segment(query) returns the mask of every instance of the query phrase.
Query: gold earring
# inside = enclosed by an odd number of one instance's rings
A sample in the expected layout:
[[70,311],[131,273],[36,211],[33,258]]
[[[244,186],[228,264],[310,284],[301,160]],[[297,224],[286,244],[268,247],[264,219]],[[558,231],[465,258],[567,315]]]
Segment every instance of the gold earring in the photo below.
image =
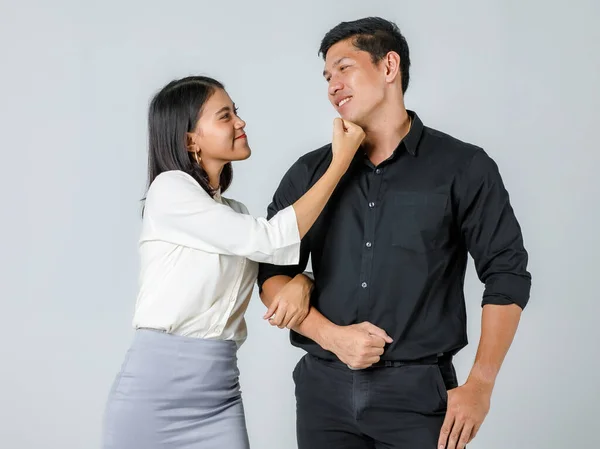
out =
[[199,152],[194,152],[194,156],[196,161],[199,166],[201,165],[201,157],[199,156]]

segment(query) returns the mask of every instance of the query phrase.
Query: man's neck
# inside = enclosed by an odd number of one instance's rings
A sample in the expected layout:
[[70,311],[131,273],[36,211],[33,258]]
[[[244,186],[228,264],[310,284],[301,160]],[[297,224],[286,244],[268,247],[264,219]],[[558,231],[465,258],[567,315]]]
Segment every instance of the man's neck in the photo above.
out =
[[387,113],[383,113],[380,117],[373,119],[373,124],[365,127],[366,137],[364,147],[367,155],[373,164],[376,166],[389,158],[396,149],[401,140],[409,133],[411,123],[409,115],[402,104]]

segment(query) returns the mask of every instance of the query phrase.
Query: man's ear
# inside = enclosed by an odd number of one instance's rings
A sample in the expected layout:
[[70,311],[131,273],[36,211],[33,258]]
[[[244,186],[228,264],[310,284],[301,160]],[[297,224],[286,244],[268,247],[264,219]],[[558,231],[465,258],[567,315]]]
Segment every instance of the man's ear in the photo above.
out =
[[400,68],[400,56],[395,51],[390,51],[385,57],[383,61],[384,62],[386,81],[391,82],[401,77]]

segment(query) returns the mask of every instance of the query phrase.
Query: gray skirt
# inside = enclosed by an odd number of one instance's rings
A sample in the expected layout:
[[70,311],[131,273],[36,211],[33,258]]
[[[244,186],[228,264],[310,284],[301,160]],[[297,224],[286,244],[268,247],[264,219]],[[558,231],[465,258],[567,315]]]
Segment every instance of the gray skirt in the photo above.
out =
[[134,339],[110,392],[104,416],[103,449],[224,449],[245,449],[249,447],[245,418],[238,378],[236,342],[183,337],[152,330],[137,330]]

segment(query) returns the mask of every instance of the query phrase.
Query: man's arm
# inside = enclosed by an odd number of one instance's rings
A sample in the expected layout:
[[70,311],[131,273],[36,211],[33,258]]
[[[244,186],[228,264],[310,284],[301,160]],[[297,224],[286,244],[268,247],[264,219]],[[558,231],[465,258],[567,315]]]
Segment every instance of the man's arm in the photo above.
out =
[[[368,322],[346,326],[335,325],[318,311],[315,307],[310,307],[308,314],[300,324],[290,327],[296,332],[314,341],[324,349],[332,352],[343,362],[353,369],[362,369],[370,366],[379,360],[386,342],[391,344],[392,340],[385,331]],[[285,300],[294,297],[305,295],[309,297],[312,290],[312,280],[301,273],[292,279],[288,276],[280,275],[269,278],[263,284],[261,294],[261,301],[271,310],[272,302]]]
[[462,448],[475,437],[489,410],[492,391],[499,371],[516,333],[522,310],[529,300],[531,277],[527,270],[528,255],[524,247],[520,228],[509,201],[509,196],[504,186],[496,164],[482,149],[473,156],[470,166],[458,178],[457,192],[458,200],[457,211],[463,237],[468,249],[474,260],[478,276],[485,285],[483,300],[481,335],[474,364],[465,384],[448,392],[448,410],[442,427],[438,446],[450,449]]
[[517,304],[505,305],[498,305],[488,304],[483,307],[481,329],[481,334],[475,360],[467,381],[478,384],[483,388],[487,388],[491,389],[495,383],[498,374],[505,357],[512,343],[521,317],[522,310]]
[[[498,373],[516,332],[522,309],[515,304],[509,305],[496,305],[488,304],[483,307],[482,318],[481,335],[475,361],[467,380],[464,385],[448,392],[448,411],[440,435],[439,447],[455,448],[462,449],[476,436],[489,410],[492,392]],[[445,441],[448,445],[444,446]]]
[[[283,275],[279,275],[269,278],[264,282],[260,296],[262,301],[269,310],[265,316],[267,317],[272,306],[278,297],[280,302],[282,297],[299,296],[310,299],[313,283],[307,276],[301,274],[293,278]],[[305,319],[297,325],[289,327],[304,336],[314,341],[324,349],[331,351],[329,341],[336,326],[313,307],[310,307],[309,311]]]

